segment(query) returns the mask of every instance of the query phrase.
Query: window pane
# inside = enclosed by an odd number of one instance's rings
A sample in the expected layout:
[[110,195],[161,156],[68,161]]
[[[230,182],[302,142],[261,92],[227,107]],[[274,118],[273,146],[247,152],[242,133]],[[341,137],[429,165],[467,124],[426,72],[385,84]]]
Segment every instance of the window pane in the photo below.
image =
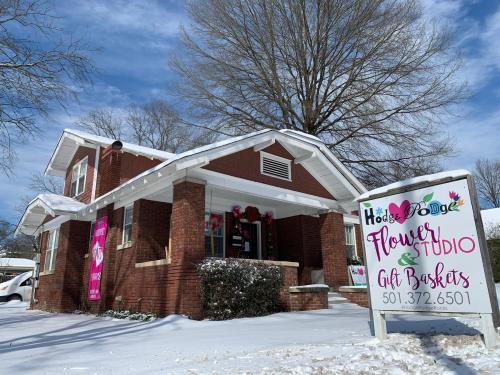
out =
[[345,243],[348,245],[354,245],[354,239],[353,226],[345,226]]
[[133,218],[133,206],[130,206],[126,208],[125,211],[124,225],[128,225],[132,224]]
[[74,166],[72,170],[72,176],[71,180],[72,182],[77,180],[79,176],[79,164],[78,164]]
[[51,266],[50,270],[55,270],[56,260],[57,252],[57,248],[56,248],[52,251],[51,262]]
[[79,176],[80,177],[84,176],[86,175],[87,165],[87,159],[86,159],[82,161],[80,165]]
[[124,235],[123,242],[126,243],[130,241],[131,241],[131,235],[132,227],[130,226],[128,226],[124,228]]
[[78,190],[77,195],[82,194],[84,190],[85,176],[81,177],[80,178],[78,181]]
[[51,250],[47,249],[46,251],[45,258],[44,267],[44,271],[49,271],[50,267],[51,259]]
[[355,251],[355,247],[352,245],[346,245],[346,255],[348,259],[351,259],[355,257],[356,255]]
[[76,196],[76,193],[77,181],[73,181],[71,184],[70,195],[72,197]]
[[54,240],[53,239],[53,244],[52,249],[57,249],[58,245],[59,233],[59,229],[57,229],[52,232]]

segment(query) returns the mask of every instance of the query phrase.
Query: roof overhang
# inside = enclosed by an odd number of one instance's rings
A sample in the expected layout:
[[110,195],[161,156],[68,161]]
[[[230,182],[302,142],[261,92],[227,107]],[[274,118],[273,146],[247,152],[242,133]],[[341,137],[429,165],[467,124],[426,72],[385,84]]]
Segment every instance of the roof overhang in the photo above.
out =
[[58,217],[64,217],[69,219],[75,216],[79,210],[83,208],[86,205],[68,197],[58,196],[54,194],[40,194],[28,204],[16,228],[15,235],[22,233],[28,235],[36,235],[40,230],[47,216]]
[[[99,147],[106,147],[110,145],[116,140],[109,138],[90,134],[76,130],[70,129],[64,129],[62,134],[45,170],[46,175],[60,176],[64,177],[69,166],[75,154],[79,147],[86,147],[96,149]],[[123,142],[122,152],[128,152],[135,155],[163,161],[175,156],[175,154],[142,146],[140,146]]]
[[294,162],[301,165],[329,191],[348,213],[350,209],[355,209],[356,205],[353,201],[362,193],[366,192],[365,187],[342,164],[319,139],[293,132],[270,130],[264,130],[243,136],[232,138],[175,155],[175,156],[133,178],[127,182],[97,199],[79,212],[79,216],[84,217],[111,203],[135,200],[149,195],[160,189],[164,189],[177,179],[189,175],[191,171],[201,168],[212,160],[250,148],[260,150],[277,141],[294,157]]

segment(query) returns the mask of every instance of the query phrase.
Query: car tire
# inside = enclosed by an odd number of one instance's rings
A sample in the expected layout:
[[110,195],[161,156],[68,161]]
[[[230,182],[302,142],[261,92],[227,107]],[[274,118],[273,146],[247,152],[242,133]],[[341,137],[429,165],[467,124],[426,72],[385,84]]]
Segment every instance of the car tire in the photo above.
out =
[[19,295],[17,294],[13,294],[15,295],[12,295],[8,297],[8,301],[22,301],[22,297]]

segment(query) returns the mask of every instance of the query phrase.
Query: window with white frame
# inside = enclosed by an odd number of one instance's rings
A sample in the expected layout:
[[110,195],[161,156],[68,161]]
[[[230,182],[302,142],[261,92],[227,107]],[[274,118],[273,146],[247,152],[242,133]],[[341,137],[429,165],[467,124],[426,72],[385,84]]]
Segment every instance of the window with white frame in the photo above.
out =
[[224,257],[224,228],[225,220],[224,213],[205,211],[205,255],[211,257]]
[[44,271],[46,272],[55,270],[55,265],[56,261],[57,251],[59,235],[59,228],[54,230],[50,231],[48,236],[47,245],[45,256]]
[[356,250],[355,237],[354,226],[352,225],[346,225],[344,226],[345,232],[345,245],[346,255],[348,259],[351,259],[357,256]]
[[132,241],[132,234],[133,212],[133,204],[126,207],[125,208],[124,212],[123,231],[123,240],[122,244],[126,244]]
[[70,196],[73,197],[77,196],[83,193],[85,189],[86,174],[87,172],[88,158],[86,157],[73,166],[71,180],[71,185]]
[[291,182],[291,160],[284,158],[271,154],[264,152],[260,152],[260,172],[264,175],[286,180]]

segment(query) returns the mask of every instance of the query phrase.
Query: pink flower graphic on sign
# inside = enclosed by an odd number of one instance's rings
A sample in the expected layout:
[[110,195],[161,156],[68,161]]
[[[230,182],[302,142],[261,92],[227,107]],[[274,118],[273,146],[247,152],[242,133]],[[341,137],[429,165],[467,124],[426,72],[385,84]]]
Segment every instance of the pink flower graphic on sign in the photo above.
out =
[[363,275],[364,273],[363,267],[359,267],[358,269],[358,273],[359,275]]
[[96,242],[92,250],[92,255],[95,262],[95,265],[98,266],[102,263],[103,259],[103,252],[101,247],[100,247],[98,242]]

